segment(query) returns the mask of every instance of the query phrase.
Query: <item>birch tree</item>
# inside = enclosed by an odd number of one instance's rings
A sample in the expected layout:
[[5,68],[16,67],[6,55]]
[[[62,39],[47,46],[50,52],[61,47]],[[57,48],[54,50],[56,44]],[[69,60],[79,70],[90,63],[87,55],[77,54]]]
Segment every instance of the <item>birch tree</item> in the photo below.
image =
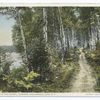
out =
[[48,20],[47,22],[47,9],[45,8],[43,8],[43,21],[44,23],[43,30],[45,42],[49,41],[48,40],[47,29]]
[[62,17],[61,13],[62,15],[61,10],[61,9],[62,8],[58,7],[59,16],[59,20],[60,30],[60,36],[62,49],[62,63],[64,63],[64,56],[66,48],[65,42],[66,40],[64,30],[62,18],[61,15]]
[[16,9],[17,17],[18,17],[18,21],[20,29],[20,31],[22,39],[24,50],[25,60],[28,64],[28,59],[27,48],[26,41],[24,33],[22,24],[21,19],[21,13],[20,15],[21,11],[22,10]]

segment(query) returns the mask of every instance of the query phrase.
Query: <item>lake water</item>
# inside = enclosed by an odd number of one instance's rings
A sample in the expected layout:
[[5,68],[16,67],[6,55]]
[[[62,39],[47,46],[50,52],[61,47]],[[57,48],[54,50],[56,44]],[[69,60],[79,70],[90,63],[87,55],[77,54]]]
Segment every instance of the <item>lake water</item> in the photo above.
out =
[[22,59],[19,53],[13,52],[11,53],[6,53],[7,55],[7,59],[10,61],[12,61],[12,63],[10,67],[10,70],[14,69],[12,68],[17,68],[21,66],[23,63],[22,64]]

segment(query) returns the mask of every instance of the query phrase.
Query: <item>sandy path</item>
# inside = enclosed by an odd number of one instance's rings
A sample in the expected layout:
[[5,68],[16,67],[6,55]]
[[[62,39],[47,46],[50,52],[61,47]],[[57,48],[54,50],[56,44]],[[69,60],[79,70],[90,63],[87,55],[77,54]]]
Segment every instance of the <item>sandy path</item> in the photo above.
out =
[[79,59],[79,63],[80,67],[79,72],[75,77],[75,79],[72,84],[73,84],[72,87],[71,92],[95,92],[94,89],[95,83],[96,85],[96,80],[92,75],[92,70],[88,63],[87,62],[85,56],[83,52],[81,52]]

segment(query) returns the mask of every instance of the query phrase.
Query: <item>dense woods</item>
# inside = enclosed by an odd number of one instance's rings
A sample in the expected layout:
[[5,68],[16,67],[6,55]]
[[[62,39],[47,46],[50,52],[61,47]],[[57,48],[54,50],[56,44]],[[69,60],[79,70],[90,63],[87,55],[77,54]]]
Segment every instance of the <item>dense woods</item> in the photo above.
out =
[[93,75],[96,79],[97,82],[94,88],[96,92],[100,92],[100,72],[99,74],[100,68],[100,8],[98,7],[7,7],[5,8],[0,8],[0,13],[2,16],[6,16],[15,20],[15,24],[12,28],[12,33],[13,47],[11,48],[12,52],[16,52],[20,54],[23,62],[20,67],[16,68],[10,69],[11,62],[7,56],[7,50],[5,51],[3,47],[0,47],[0,91],[3,92],[71,92],[73,76],[74,76],[79,72],[80,66],[78,62],[80,58],[79,57],[80,53],[81,55],[80,49],[82,49],[88,62],[93,70]]

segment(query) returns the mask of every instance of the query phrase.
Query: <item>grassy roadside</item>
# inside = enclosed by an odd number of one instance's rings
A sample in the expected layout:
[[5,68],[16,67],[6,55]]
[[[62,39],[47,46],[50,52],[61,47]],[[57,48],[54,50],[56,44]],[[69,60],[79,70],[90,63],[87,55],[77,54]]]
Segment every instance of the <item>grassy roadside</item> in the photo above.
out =
[[47,84],[42,85],[42,89],[44,89],[41,91],[48,92],[70,92],[72,86],[72,82],[71,84],[74,75],[76,74],[79,68],[79,64],[76,62],[67,62],[67,63],[61,66],[60,72],[58,76],[53,80],[52,79],[53,82],[52,83],[47,85]]
[[95,91],[98,92],[100,92],[100,51],[99,50],[95,50],[95,51],[88,52],[86,55],[86,57],[89,63],[92,67],[94,71],[93,74],[95,77],[97,81],[97,83],[95,87]]

